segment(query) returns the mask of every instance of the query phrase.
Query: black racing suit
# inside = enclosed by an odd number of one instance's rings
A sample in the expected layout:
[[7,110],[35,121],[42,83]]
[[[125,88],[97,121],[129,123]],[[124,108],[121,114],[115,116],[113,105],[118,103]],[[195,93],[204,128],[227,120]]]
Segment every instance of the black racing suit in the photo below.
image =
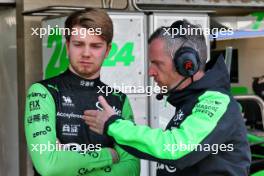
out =
[[[25,127],[27,142],[33,163],[38,172],[42,175],[67,175],[71,176],[82,175],[96,176],[105,175],[113,176],[120,174],[130,176],[139,176],[139,160],[127,153],[115,144],[109,137],[92,132],[82,118],[85,110],[93,109],[102,110],[102,108],[98,101],[98,96],[101,95],[105,97],[108,102],[113,108],[117,114],[124,116],[129,120],[133,120],[133,114],[126,94],[113,92],[107,95],[106,91],[108,86],[101,82],[99,78],[91,80],[84,79],[67,70],[67,71],[53,78],[48,79],[32,85],[28,92],[26,106]],[[48,145],[56,143],[57,138],[61,144],[65,144],[67,151],[55,150],[51,151],[47,150],[39,152],[33,146],[44,144]],[[104,147],[115,148],[119,154],[120,162],[112,165],[112,159],[110,150]]]

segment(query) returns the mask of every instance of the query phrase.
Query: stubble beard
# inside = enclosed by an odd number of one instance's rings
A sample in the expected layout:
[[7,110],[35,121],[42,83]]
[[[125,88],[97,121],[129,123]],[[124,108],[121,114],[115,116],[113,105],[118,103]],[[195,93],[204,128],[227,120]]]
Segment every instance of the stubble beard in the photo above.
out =
[[97,73],[96,69],[94,68],[89,68],[83,67],[85,66],[71,64],[72,69],[80,76],[84,78],[88,78],[93,76],[93,75]]

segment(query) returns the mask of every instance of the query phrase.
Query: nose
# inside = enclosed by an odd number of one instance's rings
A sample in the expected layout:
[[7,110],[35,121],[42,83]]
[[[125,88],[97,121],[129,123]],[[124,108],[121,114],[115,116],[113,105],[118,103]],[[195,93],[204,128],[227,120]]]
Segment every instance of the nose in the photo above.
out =
[[91,54],[90,49],[89,47],[84,47],[83,49],[82,56],[85,57],[90,57]]
[[151,66],[150,65],[148,73],[150,77],[154,77],[158,74],[157,73],[153,67]]

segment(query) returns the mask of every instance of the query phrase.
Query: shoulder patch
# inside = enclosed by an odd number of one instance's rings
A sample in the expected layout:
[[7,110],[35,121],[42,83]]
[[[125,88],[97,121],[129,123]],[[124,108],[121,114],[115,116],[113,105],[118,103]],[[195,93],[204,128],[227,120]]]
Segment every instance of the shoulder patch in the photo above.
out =
[[225,112],[230,101],[230,100],[229,96],[219,92],[215,91],[207,91],[197,99],[199,100],[198,102],[195,106],[193,110],[193,114],[194,113],[202,115],[198,117],[204,118],[208,118],[210,119],[215,117],[219,117],[219,115],[224,113]]

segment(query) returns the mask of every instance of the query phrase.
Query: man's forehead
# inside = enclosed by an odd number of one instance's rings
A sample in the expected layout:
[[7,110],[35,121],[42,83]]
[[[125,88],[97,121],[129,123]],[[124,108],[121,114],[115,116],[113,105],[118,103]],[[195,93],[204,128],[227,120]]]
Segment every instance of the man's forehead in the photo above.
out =
[[150,44],[149,42],[148,48],[149,54],[157,55],[165,53],[166,49],[165,51],[166,47],[166,44],[163,39],[157,38],[158,39],[154,39]]
[[70,41],[77,42],[87,42],[88,41],[90,43],[105,43],[106,41],[98,39],[99,38],[94,39],[96,38],[88,38],[90,39],[79,37],[72,37],[72,40]]
[[152,40],[150,44],[149,42],[149,48],[162,49],[160,50],[164,49],[165,44],[164,40],[160,38],[155,38],[157,39]]
[[79,35],[72,35],[71,37],[71,41],[74,42],[83,42],[96,43],[100,44],[101,43],[106,43],[106,41],[102,39],[102,37],[94,35],[88,35],[90,34],[85,35],[81,35],[77,34]]
[[154,39],[150,44],[149,42],[148,49],[149,55],[156,56],[154,55],[159,55],[163,53],[164,53],[164,48],[165,44],[164,46],[164,41],[160,40],[162,39],[156,38],[158,39]]
[[164,55],[166,54],[164,49],[165,43],[162,39],[158,38],[156,39],[155,39],[150,43],[149,44],[148,53],[149,51],[149,61],[153,62],[156,61],[163,61],[164,59]]

